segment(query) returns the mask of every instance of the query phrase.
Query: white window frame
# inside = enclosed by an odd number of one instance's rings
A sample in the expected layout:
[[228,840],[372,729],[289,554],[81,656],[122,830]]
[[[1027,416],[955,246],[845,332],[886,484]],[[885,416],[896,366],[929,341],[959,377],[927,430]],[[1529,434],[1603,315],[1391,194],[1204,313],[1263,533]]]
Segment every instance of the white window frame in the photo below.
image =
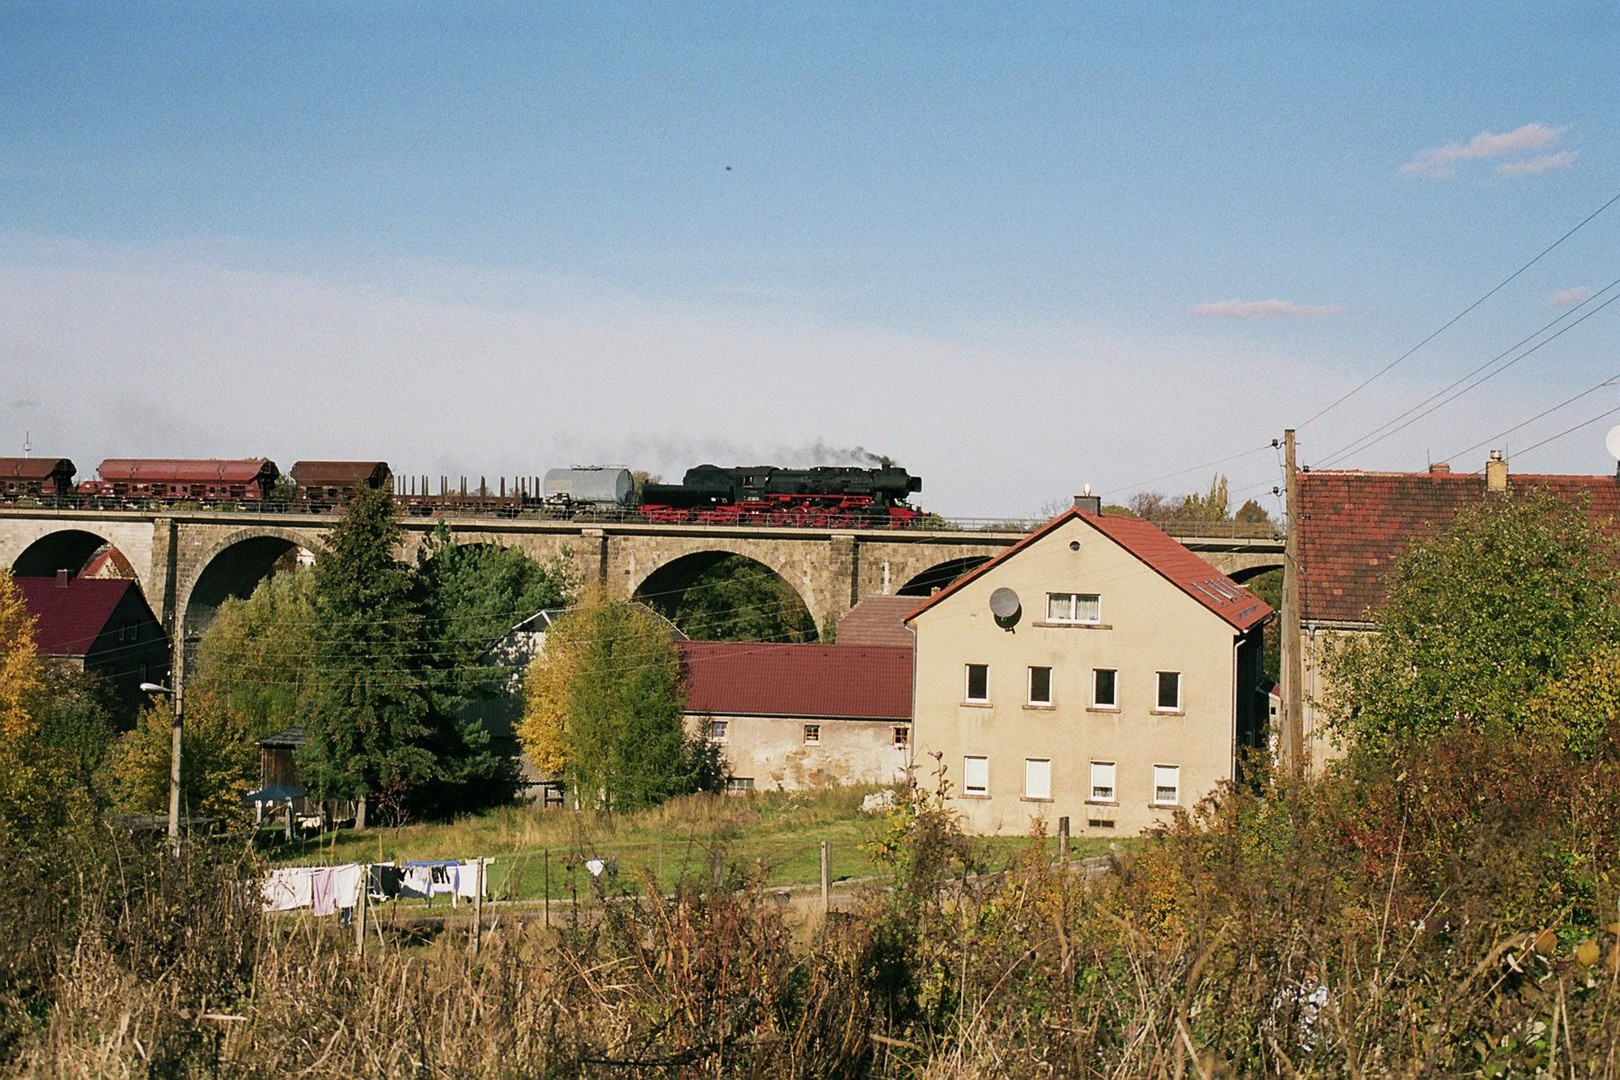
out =
[[821,731],[822,725],[818,723],[814,724],[807,723],[803,725],[803,741],[804,745],[821,745]]
[[[1158,806],[1175,806],[1180,805],[1179,765],[1154,765],[1153,770],[1153,805]],[[1168,800],[1161,798],[1161,788],[1168,788],[1173,791],[1173,797]]]
[[[1155,672],[1155,702],[1153,711],[1164,713],[1178,713],[1183,711],[1182,704],[1183,700],[1181,672],[1161,670]],[[1175,680],[1176,699],[1173,705],[1164,705],[1163,700],[1163,682],[1165,676],[1173,676]]]
[[1052,763],[1050,759],[1025,759],[1025,785],[1024,798],[1034,800],[1051,801],[1052,784],[1051,767]]
[[[987,704],[990,700],[990,691],[989,664],[982,664],[969,663],[964,665],[964,702],[976,704]],[[974,668],[982,668],[984,672],[984,695],[980,697],[972,697],[972,673]]]
[[1117,802],[1118,795],[1116,762],[1091,761],[1090,766],[1090,784],[1088,801],[1093,802],[1112,803]]
[[[1047,597],[1046,622],[1058,624],[1093,625],[1101,624],[1101,613],[1100,594],[1048,592]],[[1055,602],[1060,600],[1064,602],[1068,614],[1062,615],[1054,613]],[[1079,613],[1083,602],[1091,608],[1092,614],[1088,617],[1082,617]]]
[[729,733],[729,721],[711,719],[709,723],[709,737],[712,742],[727,742]]
[[980,755],[966,755],[963,759],[963,782],[962,791],[964,795],[975,796],[985,796],[989,794],[989,774],[988,757]]
[[[1119,709],[1119,676],[1118,669],[1094,668],[1093,673],[1091,692],[1091,707],[1103,709]],[[1113,676],[1112,699],[1106,702],[1099,700],[1098,691],[1099,675],[1106,672]]]
[[[1040,707],[1046,707],[1053,705],[1054,689],[1054,670],[1051,666],[1041,665],[1030,665],[1027,670],[1026,696],[1027,704]],[[1036,699],[1034,692],[1035,673],[1039,670],[1046,671],[1046,697],[1042,699]]]

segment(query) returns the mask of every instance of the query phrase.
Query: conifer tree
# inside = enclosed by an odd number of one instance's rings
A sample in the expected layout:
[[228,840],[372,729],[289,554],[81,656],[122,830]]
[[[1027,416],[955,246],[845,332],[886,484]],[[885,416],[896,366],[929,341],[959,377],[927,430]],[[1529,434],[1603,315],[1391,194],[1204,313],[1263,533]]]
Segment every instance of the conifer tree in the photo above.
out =
[[365,826],[368,801],[399,808],[422,786],[447,777],[444,755],[457,750],[434,715],[422,662],[422,620],[413,600],[410,571],[393,553],[401,533],[387,492],[366,490],[350,502],[345,517],[329,534],[327,548],[317,555],[315,567],[315,611],[308,742],[300,752],[301,775],[317,796],[355,799],[358,804],[356,825]]

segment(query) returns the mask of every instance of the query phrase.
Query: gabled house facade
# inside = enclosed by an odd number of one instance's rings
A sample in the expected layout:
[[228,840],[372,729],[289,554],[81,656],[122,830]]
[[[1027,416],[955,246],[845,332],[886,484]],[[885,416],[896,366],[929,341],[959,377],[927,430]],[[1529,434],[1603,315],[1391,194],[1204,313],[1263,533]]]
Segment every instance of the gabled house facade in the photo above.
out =
[[930,784],[936,756],[948,782],[952,804],[979,834],[1025,834],[1037,818],[1053,827],[1066,816],[1075,835],[1133,835],[1164,822],[1237,774],[1244,749],[1265,746],[1268,695],[1261,673],[1261,628],[1272,609],[1145,519],[1100,514],[1094,499],[1079,503],[998,557],[919,604],[907,621],[915,633],[914,763],[919,783]]

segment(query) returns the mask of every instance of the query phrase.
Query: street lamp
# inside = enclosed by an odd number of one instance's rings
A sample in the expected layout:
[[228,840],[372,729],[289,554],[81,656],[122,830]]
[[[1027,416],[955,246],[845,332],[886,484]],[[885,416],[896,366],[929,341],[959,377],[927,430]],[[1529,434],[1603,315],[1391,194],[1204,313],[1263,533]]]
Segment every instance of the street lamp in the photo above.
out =
[[153,682],[143,682],[138,685],[140,690],[149,694],[166,694],[174,699],[170,772],[168,832],[172,845],[178,852],[179,842],[179,827],[182,739],[182,698],[178,691]]

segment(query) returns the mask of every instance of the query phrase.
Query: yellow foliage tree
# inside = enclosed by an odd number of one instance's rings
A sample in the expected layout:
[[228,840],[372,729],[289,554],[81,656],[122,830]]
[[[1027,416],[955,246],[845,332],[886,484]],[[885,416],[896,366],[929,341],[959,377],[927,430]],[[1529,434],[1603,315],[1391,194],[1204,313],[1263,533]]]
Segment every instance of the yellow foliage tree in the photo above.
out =
[[0,738],[7,747],[14,747],[35,730],[35,720],[31,706],[42,685],[41,661],[34,635],[35,620],[27,608],[9,570],[0,569]]
[[568,717],[576,678],[584,661],[588,642],[587,636],[576,631],[590,624],[594,611],[608,601],[599,586],[591,586],[582,593],[573,607],[558,617],[548,630],[544,649],[530,665],[525,678],[525,708],[517,730],[519,742],[535,767],[548,776],[560,776],[568,764],[566,738]]

